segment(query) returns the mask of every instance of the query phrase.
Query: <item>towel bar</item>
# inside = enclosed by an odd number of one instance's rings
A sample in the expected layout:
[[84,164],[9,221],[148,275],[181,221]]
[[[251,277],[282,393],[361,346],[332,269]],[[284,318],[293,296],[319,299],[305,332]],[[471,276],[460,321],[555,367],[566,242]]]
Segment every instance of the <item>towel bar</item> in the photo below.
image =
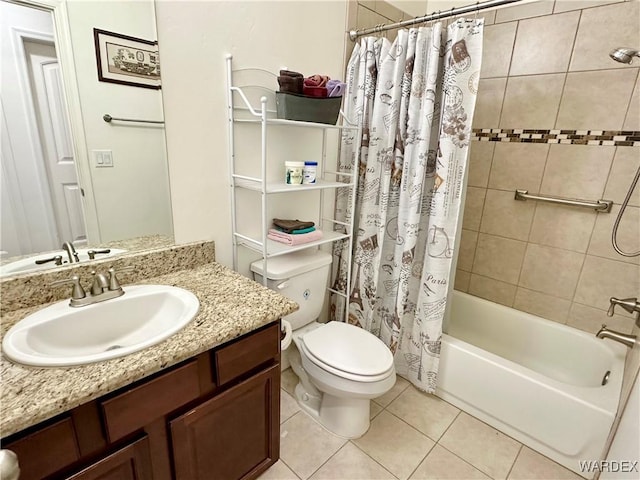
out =
[[103,114],[103,120],[108,123],[109,123],[114,120],[116,121],[131,122],[142,123],[159,124],[163,124],[166,122],[162,121],[145,120],[137,119],[133,119],[119,118],[113,117],[109,114],[105,114],[104,116]]
[[527,190],[519,190],[518,188],[515,192],[515,200],[519,200],[523,201],[528,199],[553,203],[573,206],[591,208],[597,211],[608,213],[610,213],[613,203],[613,201],[607,200],[587,201],[589,200],[572,199],[560,197],[543,195],[537,195],[529,194]]

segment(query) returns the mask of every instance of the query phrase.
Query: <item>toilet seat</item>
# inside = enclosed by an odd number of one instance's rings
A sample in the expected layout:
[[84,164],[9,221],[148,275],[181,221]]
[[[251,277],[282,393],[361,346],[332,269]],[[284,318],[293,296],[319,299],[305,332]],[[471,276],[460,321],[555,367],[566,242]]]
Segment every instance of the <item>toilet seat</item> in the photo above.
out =
[[364,330],[356,326],[340,322],[330,322],[311,330],[302,335],[298,346],[309,360],[319,367],[337,376],[359,382],[376,382],[384,379],[394,372],[393,356],[386,345],[376,337]]

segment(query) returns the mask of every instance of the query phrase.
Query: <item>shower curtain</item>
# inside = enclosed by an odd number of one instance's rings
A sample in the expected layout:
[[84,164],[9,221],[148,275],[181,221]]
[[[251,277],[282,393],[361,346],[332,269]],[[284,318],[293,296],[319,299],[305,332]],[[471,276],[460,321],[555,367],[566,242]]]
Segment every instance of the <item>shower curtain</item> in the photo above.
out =
[[332,296],[332,320],[344,320],[344,301],[349,301],[348,322],[362,327],[379,337],[393,352],[397,373],[408,379],[420,389],[431,393],[435,391],[443,320],[450,284],[450,273],[457,227],[481,62],[483,21],[459,19],[444,29],[440,22],[432,26],[399,31],[393,44],[385,38],[364,38],[355,47],[347,68],[347,88],[344,106],[346,117],[362,121],[362,133],[343,132],[339,163],[342,170],[350,171],[355,155],[359,154],[357,168],[358,185],[354,212],[349,211],[350,199],[344,192],[336,198],[336,217],[354,224],[351,285],[346,289],[348,251],[346,243],[334,246],[334,288],[348,291],[348,298]]

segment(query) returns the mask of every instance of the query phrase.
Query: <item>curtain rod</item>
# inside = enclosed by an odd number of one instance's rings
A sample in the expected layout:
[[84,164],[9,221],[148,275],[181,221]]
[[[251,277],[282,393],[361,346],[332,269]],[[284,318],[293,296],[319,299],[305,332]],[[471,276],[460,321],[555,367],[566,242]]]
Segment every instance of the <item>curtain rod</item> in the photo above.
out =
[[448,10],[435,12],[431,14],[391,24],[381,24],[367,29],[359,30],[353,30],[349,31],[349,38],[354,41],[361,36],[404,27],[426,22],[459,15],[490,8],[518,2],[522,0],[490,0],[483,2],[477,2],[476,4],[455,8]]

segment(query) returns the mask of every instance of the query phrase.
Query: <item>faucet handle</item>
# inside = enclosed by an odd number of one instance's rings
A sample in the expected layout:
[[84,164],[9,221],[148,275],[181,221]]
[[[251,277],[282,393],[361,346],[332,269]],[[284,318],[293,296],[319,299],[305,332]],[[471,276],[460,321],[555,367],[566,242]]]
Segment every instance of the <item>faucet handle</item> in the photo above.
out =
[[614,297],[610,297],[610,306],[607,312],[607,316],[613,316],[615,310],[615,306],[619,305],[628,312],[632,314],[635,312],[640,312],[640,304],[636,297],[632,298],[620,299]]
[[37,260],[35,262],[36,265],[40,265],[45,264],[54,261],[57,267],[62,265],[62,256],[60,255],[54,255],[56,256],[50,258]]
[[114,267],[110,267],[108,271],[109,273],[109,290],[117,290],[122,288],[118,280],[116,275],[119,273],[133,272],[135,270],[134,266],[128,266],[116,270]]
[[72,296],[72,300],[77,300],[85,298],[86,294],[84,290],[80,284],[80,280],[79,276],[75,275],[70,278],[71,279],[66,279],[55,281],[49,284],[52,287],[60,286],[62,285],[73,284]]
[[94,250],[92,249],[87,251],[90,261],[91,260],[95,259],[95,256],[98,254],[107,254],[111,252],[111,249],[110,249],[106,248],[108,249],[98,250]]

